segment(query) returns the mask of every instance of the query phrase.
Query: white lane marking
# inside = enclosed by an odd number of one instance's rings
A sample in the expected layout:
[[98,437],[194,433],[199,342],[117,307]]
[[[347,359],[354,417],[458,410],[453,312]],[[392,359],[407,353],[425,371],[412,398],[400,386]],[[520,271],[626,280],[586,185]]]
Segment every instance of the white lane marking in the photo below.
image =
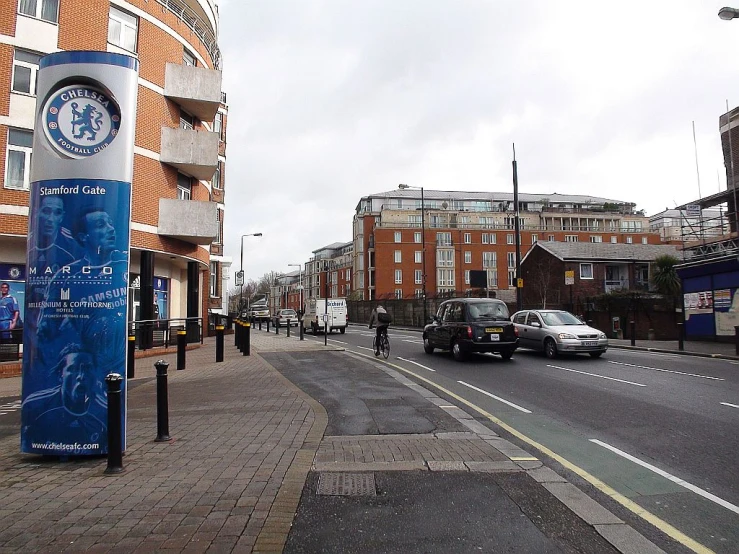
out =
[[346,342],[334,339],[326,339],[331,342],[335,342],[341,344],[348,344]]
[[724,405],[729,407],[738,408],[739,408],[739,405],[729,403],[725,402],[722,402],[719,404]]
[[619,362],[608,360],[608,363],[638,368],[675,374],[703,378],[713,380],[723,381],[725,379],[715,377],[698,374],[688,373],[674,370],[670,370],[659,368],[634,364]]
[[735,513],[739,514],[739,507],[712,494],[688,482],[639,459],[606,443],[596,439],[589,439],[590,441],[603,447],[641,466],[654,472],[663,477]]
[[421,340],[415,339],[417,340],[410,340],[406,339],[401,342],[405,342],[415,344],[423,344],[423,341]]
[[397,357],[397,359],[410,363],[427,370],[433,372],[437,371],[412,360],[403,358],[401,357]]
[[581,371],[558,366],[551,365],[547,365],[547,367],[568,371],[585,375],[606,379],[642,387],[646,387],[647,385],[620,379],[599,375]]
[[500,397],[494,395],[484,390],[467,383],[463,381],[457,381],[461,384],[483,394],[501,402],[510,406],[516,409],[525,413],[531,414],[531,411],[515,404]]
[[684,355],[678,354],[673,354],[663,353],[645,350],[633,350],[621,349],[617,347],[613,347],[608,350],[609,355],[613,353],[616,354],[632,355],[633,356],[645,355],[645,354],[657,357],[674,358],[679,358]]
[[370,347],[358,346],[355,347],[358,348],[366,350],[369,350],[373,352],[374,352],[374,349]]

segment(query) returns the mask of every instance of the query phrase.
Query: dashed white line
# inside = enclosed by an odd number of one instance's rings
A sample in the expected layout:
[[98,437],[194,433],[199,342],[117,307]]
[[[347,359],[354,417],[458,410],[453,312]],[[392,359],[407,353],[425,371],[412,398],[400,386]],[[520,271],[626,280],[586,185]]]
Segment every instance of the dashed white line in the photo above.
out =
[[614,361],[609,360],[608,363],[625,366],[656,371],[676,374],[701,378],[713,380],[723,381],[725,379],[721,378],[684,372],[653,367]]
[[722,402],[719,404],[724,405],[729,407],[738,408],[739,408],[739,405],[729,403],[725,402]]
[[492,394],[484,390],[467,383],[463,381],[457,381],[461,384],[483,394],[501,402],[510,406],[516,409],[525,413],[531,414],[531,411],[502,398]]
[[739,507],[712,494],[688,482],[654,466],[612,446],[597,439],[590,439],[590,441],[603,447],[641,466],[654,472],[663,477],[713,502],[733,512],[739,514]]
[[397,359],[410,363],[427,370],[433,372],[437,371],[412,360],[403,358],[401,357],[397,357]]
[[616,378],[599,375],[586,372],[558,366],[550,365],[546,365],[549,367],[586,375],[615,381],[642,387],[646,387],[647,385],[620,379]]

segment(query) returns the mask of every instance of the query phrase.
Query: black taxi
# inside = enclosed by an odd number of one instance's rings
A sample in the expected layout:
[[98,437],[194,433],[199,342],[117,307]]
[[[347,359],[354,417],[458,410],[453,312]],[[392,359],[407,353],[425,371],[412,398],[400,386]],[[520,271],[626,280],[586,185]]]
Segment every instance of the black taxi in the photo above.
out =
[[487,298],[458,298],[445,301],[440,305],[431,323],[425,326],[423,333],[424,352],[431,354],[436,349],[451,351],[456,360],[463,361],[469,352],[498,353],[505,360],[509,360],[518,346],[518,331],[510,319],[510,315],[506,304],[500,300]]

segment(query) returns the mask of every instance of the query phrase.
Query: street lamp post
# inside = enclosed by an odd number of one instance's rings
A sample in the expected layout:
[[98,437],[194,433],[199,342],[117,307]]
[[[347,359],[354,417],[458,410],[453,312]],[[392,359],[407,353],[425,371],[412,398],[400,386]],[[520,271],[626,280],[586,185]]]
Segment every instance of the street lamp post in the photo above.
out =
[[[257,237],[261,237],[263,233],[259,232],[257,233],[245,234],[241,236],[241,240],[240,265],[240,270],[243,276],[243,241],[244,237],[252,236]],[[245,278],[243,278],[241,286],[240,293],[239,316],[241,316],[241,312],[243,308],[243,289]]]
[[427,320],[426,283],[427,279],[426,274],[426,264],[425,241],[425,214],[424,191],[424,187],[412,186],[405,184],[399,184],[398,188],[402,190],[409,189],[420,189],[421,193],[422,237],[422,288],[423,310],[423,318],[422,327],[426,324]]
[[303,304],[303,297],[302,274],[302,264],[296,264],[288,264],[288,266],[297,267],[299,268],[299,307],[298,312],[302,314]]

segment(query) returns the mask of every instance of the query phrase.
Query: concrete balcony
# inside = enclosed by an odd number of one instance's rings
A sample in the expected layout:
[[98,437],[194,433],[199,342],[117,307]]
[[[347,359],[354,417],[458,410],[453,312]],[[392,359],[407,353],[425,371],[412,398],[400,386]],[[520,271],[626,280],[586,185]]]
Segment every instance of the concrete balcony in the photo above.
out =
[[165,79],[164,96],[177,103],[186,111],[202,121],[213,121],[222,99],[222,93],[221,89],[222,79],[221,71],[172,63],[167,63],[165,70]]
[[199,180],[210,180],[215,172],[218,161],[218,150],[219,138],[217,133],[167,127],[162,127],[160,161],[166,163]]
[[217,204],[212,202],[159,198],[159,215],[158,234],[185,241],[189,243],[203,245],[212,243],[218,233]]

